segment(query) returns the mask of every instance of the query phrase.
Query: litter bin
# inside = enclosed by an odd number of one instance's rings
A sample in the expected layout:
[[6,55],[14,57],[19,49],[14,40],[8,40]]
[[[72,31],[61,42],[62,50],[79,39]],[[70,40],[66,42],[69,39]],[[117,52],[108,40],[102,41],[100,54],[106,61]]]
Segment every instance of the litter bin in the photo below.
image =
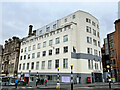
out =
[[87,83],[91,83],[91,77],[87,77]]

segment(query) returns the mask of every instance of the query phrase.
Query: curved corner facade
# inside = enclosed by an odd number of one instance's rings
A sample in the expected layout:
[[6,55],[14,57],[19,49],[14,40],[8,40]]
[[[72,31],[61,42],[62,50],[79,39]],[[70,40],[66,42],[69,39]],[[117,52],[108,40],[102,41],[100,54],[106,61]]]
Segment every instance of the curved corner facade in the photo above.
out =
[[[36,36],[29,37],[21,43],[21,49],[20,54],[18,71],[19,75],[24,74],[25,79],[30,79],[27,77],[34,77],[37,73],[41,79],[42,77],[43,79],[47,77],[48,81],[48,83],[52,83],[57,82],[56,80],[58,72],[60,75],[60,82],[70,82],[71,69],[70,65],[73,64],[73,75],[74,83],[87,83],[87,78],[89,77],[91,82],[100,82],[102,81],[103,67],[102,69],[101,52],[100,42],[99,29],[99,23],[97,19],[90,14],[82,11],[78,11],[76,12],[71,14],[56,21],[36,30]],[[59,73],[57,70],[58,66],[59,68]],[[65,79],[66,78],[69,80],[65,81]]]

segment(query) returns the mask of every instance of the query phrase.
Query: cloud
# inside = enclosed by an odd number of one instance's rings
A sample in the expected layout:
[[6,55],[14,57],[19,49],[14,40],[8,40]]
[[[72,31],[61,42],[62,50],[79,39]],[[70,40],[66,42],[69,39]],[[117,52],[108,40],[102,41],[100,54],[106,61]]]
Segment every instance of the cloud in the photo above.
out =
[[[101,42],[103,39],[109,31],[113,30],[114,26],[114,22],[117,17],[116,13],[117,11],[117,2],[106,2],[108,3],[103,2],[99,3],[101,2],[76,2],[78,3],[73,2],[69,3],[70,2],[59,2],[61,3],[53,2],[54,3],[50,2],[5,2],[3,3],[2,12],[2,17],[3,15],[2,23],[3,21],[2,25],[3,35],[2,34],[3,39],[4,40],[9,38],[13,36],[13,35],[17,35],[22,38],[22,37],[27,36],[29,23],[34,25],[34,29],[37,29],[54,21],[70,14],[78,10],[82,10],[90,13],[98,19],[100,23],[100,28]],[[3,43],[5,41],[1,42]],[[104,30],[104,34],[103,32]]]

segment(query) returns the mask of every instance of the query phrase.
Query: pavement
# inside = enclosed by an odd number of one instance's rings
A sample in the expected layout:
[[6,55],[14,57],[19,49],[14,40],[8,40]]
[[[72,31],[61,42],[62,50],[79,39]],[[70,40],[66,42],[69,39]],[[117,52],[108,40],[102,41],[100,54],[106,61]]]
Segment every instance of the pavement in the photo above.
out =
[[[120,90],[120,82],[118,83],[113,83],[115,84],[111,83],[111,85],[112,89],[109,89],[109,83],[99,83],[85,84],[74,84],[73,88],[75,89],[73,90],[91,90],[89,89],[95,90],[99,90],[97,89],[102,90]],[[54,84],[50,85],[46,85],[48,86],[42,85],[38,85],[37,87],[35,86],[32,87],[28,86],[18,86],[18,90],[24,90],[22,89],[26,90],[24,89],[29,90],[27,89],[32,90],[56,90],[56,85]],[[71,84],[61,84],[60,86],[60,90],[71,90]],[[15,88],[15,86],[2,86],[3,89],[1,90],[14,90]]]

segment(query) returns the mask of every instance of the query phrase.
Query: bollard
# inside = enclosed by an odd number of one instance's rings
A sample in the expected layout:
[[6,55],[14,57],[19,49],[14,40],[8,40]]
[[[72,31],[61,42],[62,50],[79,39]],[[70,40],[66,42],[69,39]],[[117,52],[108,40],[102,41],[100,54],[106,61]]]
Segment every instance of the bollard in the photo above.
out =
[[60,78],[59,71],[59,67],[57,68],[58,72],[57,79],[57,83],[56,90],[60,90]]
[[73,90],[73,65],[71,63],[71,90]]
[[60,90],[60,83],[57,83],[56,90]]
[[109,79],[109,87],[111,90],[111,79]]

